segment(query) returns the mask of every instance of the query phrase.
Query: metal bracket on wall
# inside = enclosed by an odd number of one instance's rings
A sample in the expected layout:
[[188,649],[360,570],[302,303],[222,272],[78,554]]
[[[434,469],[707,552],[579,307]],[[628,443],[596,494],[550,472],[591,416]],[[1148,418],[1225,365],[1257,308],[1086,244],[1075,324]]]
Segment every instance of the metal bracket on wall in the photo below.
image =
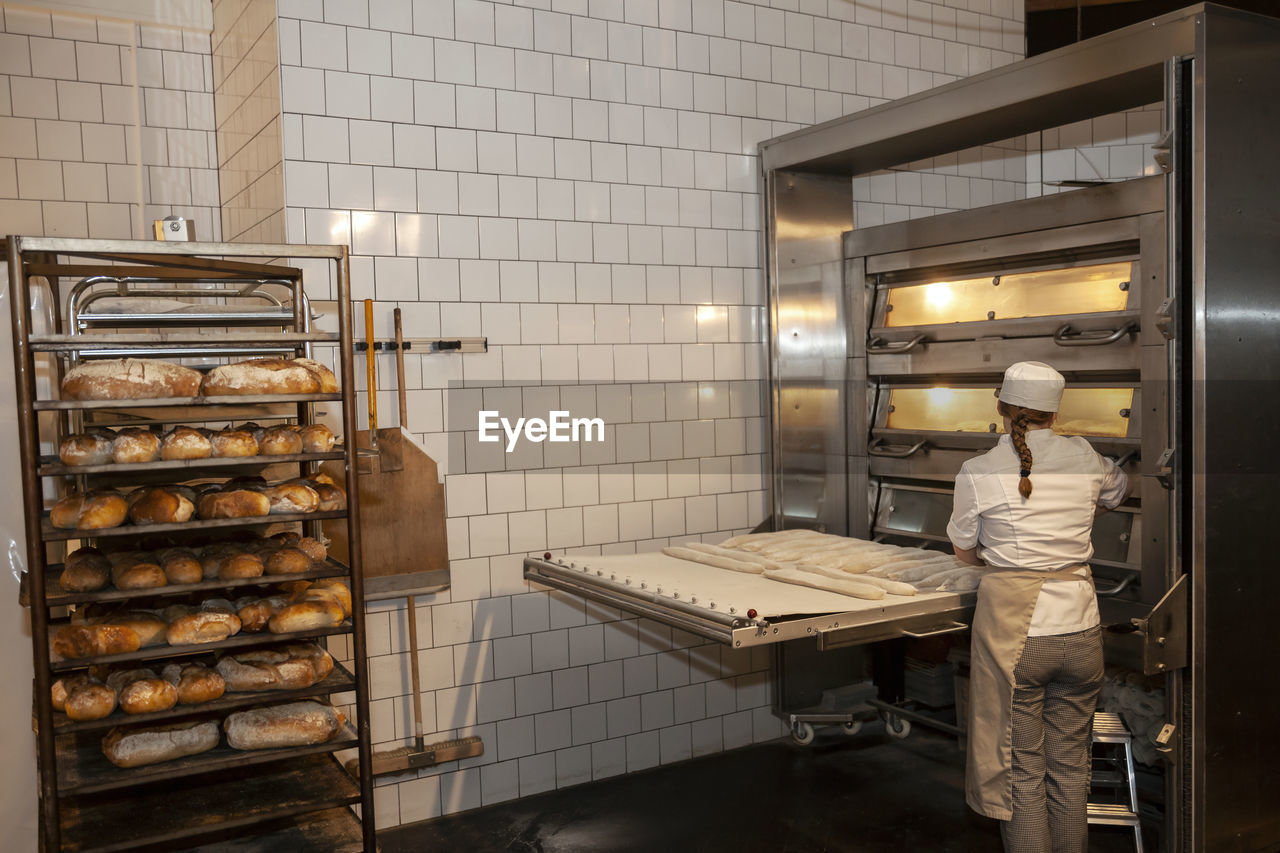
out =
[[1185,667],[1187,663],[1187,577],[1183,574],[1153,608],[1147,617],[1130,619],[1137,633],[1143,636],[1143,670],[1145,675],[1157,675]]
[[1176,297],[1169,296],[1157,307],[1155,317],[1155,326],[1166,340],[1172,340],[1176,333]]
[[[402,343],[403,349],[407,352],[427,354],[438,353],[479,353],[488,351],[487,337],[467,337],[463,338],[403,338]],[[397,348],[396,340],[374,341],[373,347],[376,352],[394,352]],[[362,352],[368,349],[368,343],[361,341],[353,343],[356,352]]]

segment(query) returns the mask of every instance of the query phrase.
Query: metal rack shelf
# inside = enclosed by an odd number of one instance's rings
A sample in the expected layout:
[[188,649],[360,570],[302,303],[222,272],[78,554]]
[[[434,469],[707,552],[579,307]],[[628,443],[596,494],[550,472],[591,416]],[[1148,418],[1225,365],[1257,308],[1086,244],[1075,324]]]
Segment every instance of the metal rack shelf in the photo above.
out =
[[53,527],[46,514],[40,520],[43,540],[47,542],[109,537],[132,536],[166,533],[203,531],[223,529],[231,530],[258,526],[346,517],[347,510],[305,513],[285,513],[226,519],[214,519],[142,525],[126,524],[111,528],[91,529],[66,529]]
[[74,466],[66,465],[55,456],[43,456],[36,472],[42,476],[69,476],[99,474],[124,475],[137,473],[167,471],[188,472],[210,469],[261,467],[275,464],[335,460],[345,457],[345,450],[338,446],[330,452],[232,457],[213,457],[198,459],[166,460],[141,463],[115,463]]
[[59,735],[103,730],[121,726],[151,725],[196,716],[242,709],[259,705],[278,704],[307,698],[351,691],[355,687],[354,676],[336,660],[333,671],[325,678],[310,687],[297,689],[249,692],[228,692],[218,699],[196,705],[178,705],[169,710],[144,714],[130,715],[117,710],[107,717],[90,721],[74,721],[64,715],[55,716],[54,730]]
[[209,751],[173,760],[136,768],[120,768],[110,762],[102,752],[99,737],[90,733],[60,735],[56,738],[59,757],[58,780],[62,795],[86,794],[136,786],[148,783],[216,772],[234,768],[238,770],[291,757],[334,752],[357,745],[357,733],[349,723],[345,723],[337,737],[324,743],[304,746],[257,750],[236,750],[223,742]]
[[[81,423],[134,424],[217,424],[286,419],[298,423],[316,422],[314,404],[339,403],[344,434],[354,436],[360,425],[356,420],[348,256],[346,247],[210,243],[176,243],[15,237],[0,241],[11,284],[16,396],[28,573],[25,594],[30,607],[35,675],[34,709],[40,772],[41,849],[91,851],[190,848],[226,850],[375,850],[369,714],[355,446],[324,453],[153,462],[127,465],[69,466],[39,452]],[[149,647],[129,653],[63,661],[51,653],[50,634],[61,626],[55,608],[87,603],[134,602],[141,604],[203,592],[214,594],[335,575],[351,579],[352,617],[339,627],[282,634],[238,634],[219,643]],[[129,537],[217,540],[252,528],[344,518],[353,549],[349,568],[331,560],[309,572],[147,589],[65,593],[59,590],[55,543],[76,539],[127,542]],[[117,712],[105,720],[76,723],[51,709],[50,685],[56,674],[114,662],[214,659],[216,652],[336,637],[354,660],[314,686],[294,691],[231,694],[209,703],[132,717]],[[44,508],[44,488],[72,477],[96,487],[235,476],[285,463],[304,475],[326,460],[344,461],[348,510],[89,530],[54,529]],[[316,345],[337,346],[337,376],[344,394],[282,394],[91,401],[39,399],[36,377],[48,368],[56,389],[68,358],[303,355]],[[342,693],[352,719],[333,742],[306,747],[243,753],[223,745],[202,755],[131,770],[116,768],[101,753],[101,737],[108,728],[217,717],[230,710]],[[315,331],[300,269],[274,263],[309,257],[329,264],[338,308],[338,332]],[[48,334],[32,335],[34,288],[43,288],[55,310]],[[357,751],[362,775],[353,781],[328,754],[345,748]],[[177,299],[191,303],[175,311],[159,310],[150,298]],[[107,297],[129,301],[102,311]]]
[[271,404],[334,402],[344,399],[340,393],[317,393],[309,394],[226,395],[202,397],[181,397],[120,400],[37,400],[32,403],[34,411],[85,411],[113,409],[196,407],[207,408],[214,407]]
[[[46,605],[51,607],[90,603],[173,597],[195,592],[211,592],[281,584],[295,581],[347,576],[351,573],[348,567],[333,559],[327,559],[323,566],[304,572],[285,574],[265,574],[254,578],[216,579],[192,584],[170,585],[145,589],[122,590],[111,588],[90,592],[59,592],[52,594],[46,593]],[[53,564],[46,568],[45,590],[58,589],[58,578],[61,574],[62,564]]]
[[201,644],[181,645],[156,645],[144,647],[132,652],[76,658],[62,658],[50,649],[50,669],[55,672],[63,672],[86,668],[91,665],[153,660],[176,657],[255,646],[264,646],[293,641],[351,633],[353,624],[348,620],[338,626],[327,628],[285,633],[260,632],[256,633],[238,633],[221,641]]
[[[64,807],[64,850],[68,853],[112,853],[137,850],[152,845],[172,846],[214,831],[226,837],[272,821],[303,815],[320,807],[334,810],[360,801],[360,787],[330,755],[320,754],[306,757],[255,776],[214,779],[176,789],[164,786],[134,797],[96,802],[91,798],[76,798]],[[145,822],[140,834],[135,834],[140,815]],[[193,814],[191,802],[199,802],[200,809]],[[306,849],[331,849],[326,844]]]
[[[31,337],[30,344],[34,352],[68,352],[97,353],[102,350],[118,350],[123,348],[156,347],[163,349],[184,346],[205,349],[236,349],[247,347],[279,348],[310,343],[324,343],[337,344],[339,340],[337,333],[323,332],[285,332],[270,334],[238,332],[221,332],[216,335],[205,334],[169,335],[158,333],[109,333],[36,335]],[[156,315],[151,324],[159,322],[167,315]],[[215,319],[205,319],[203,323],[217,323]]]

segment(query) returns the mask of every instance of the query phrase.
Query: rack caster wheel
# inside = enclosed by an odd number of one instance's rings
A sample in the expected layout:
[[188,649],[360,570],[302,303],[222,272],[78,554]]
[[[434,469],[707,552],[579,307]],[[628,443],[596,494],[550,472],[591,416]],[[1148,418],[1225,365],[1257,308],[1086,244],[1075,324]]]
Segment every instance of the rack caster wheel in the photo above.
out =
[[815,735],[815,731],[812,725],[807,722],[800,721],[793,724],[791,732],[791,736],[795,743],[802,745],[807,745],[813,742]]
[[855,720],[843,724],[842,729],[845,735],[852,736],[857,734],[861,731],[863,724],[861,720]]
[[886,732],[892,739],[905,739],[910,733],[911,729],[911,725],[909,721],[892,714],[884,715]]

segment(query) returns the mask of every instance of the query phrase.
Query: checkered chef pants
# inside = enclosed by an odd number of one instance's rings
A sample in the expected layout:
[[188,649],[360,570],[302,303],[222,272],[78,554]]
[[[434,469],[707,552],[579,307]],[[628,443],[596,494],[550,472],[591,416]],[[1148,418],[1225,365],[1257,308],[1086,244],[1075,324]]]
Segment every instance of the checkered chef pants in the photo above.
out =
[[1012,710],[1012,819],[1001,824],[1004,849],[1010,853],[1084,853],[1087,849],[1086,805],[1089,790],[1092,719],[1104,672],[1100,627],[1067,634],[1029,637],[1014,672],[1015,682]]

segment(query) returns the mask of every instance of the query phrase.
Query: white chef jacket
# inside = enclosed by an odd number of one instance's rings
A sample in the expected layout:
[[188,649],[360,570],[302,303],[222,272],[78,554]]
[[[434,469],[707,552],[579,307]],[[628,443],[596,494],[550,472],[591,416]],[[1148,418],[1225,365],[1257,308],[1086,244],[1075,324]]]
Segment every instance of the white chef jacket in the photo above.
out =
[[[1088,561],[1093,553],[1091,537],[1096,504],[1111,509],[1121,504],[1128,490],[1127,475],[1110,460],[1098,455],[1084,438],[1059,436],[1047,428],[1027,431],[1026,440],[1033,457],[1031,499],[1023,499],[1018,491],[1020,464],[1009,435],[1002,436],[994,449],[964,463],[956,480],[953,513],[946,531],[954,546],[964,549],[978,548],[978,556],[991,567],[1054,571]],[[1087,580],[1044,582],[1032,618],[1029,637],[1069,633],[1096,626],[1100,622],[1095,594]]]

